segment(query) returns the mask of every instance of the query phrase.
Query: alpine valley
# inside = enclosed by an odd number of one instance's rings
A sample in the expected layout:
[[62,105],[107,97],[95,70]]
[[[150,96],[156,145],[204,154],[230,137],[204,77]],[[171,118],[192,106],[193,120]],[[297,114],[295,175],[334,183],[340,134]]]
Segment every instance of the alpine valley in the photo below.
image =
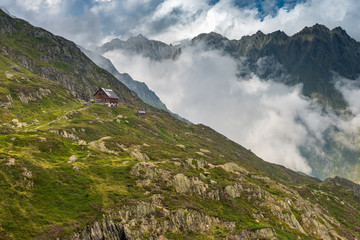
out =
[[[167,111],[148,105],[141,100],[142,93],[135,93],[117,79],[128,75],[113,76],[110,72],[99,67],[92,61],[72,42],[0,11],[0,239],[229,239],[360,239],[360,186],[342,177],[327,178],[323,181],[262,160],[250,151],[206,126],[201,124],[191,124],[174,117]],[[319,28],[354,55],[353,62],[346,62],[349,68],[339,65],[337,70],[349,78],[355,77],[359,69],[358,43],[350,39],[340,29],[329,31],[320,26],[304,30],[308,39],[313,39],[312,43],[318,42],[312,34]],[[262,51],[269,42],[275,43],[275,36],[259,34],[241,40],[248,42],[249,66],[255,66],[257,59],[277,47]],[[305,94],[319,96],[320,101],[327,102],[339,111],[347,106],[340,96],[324,78],[322,86],[335,91],[327,96],[319,86],[313,92],[304,87]],[[111,108],[104,105],[87,103],[100,87],[111,88],[119,97],[118,107]],[[224,54],[246,54],[240,51],[230,50],[239,41],[230,41],[216,34],[205,34],[196,38],[191,42],[204,41],[212,48],[212,38],[223,39],[215,47],[224,48]],[[169,51],[153,54],[154,58],[174,58],[182,52],[178,47],[169,47]],[[310,62],[304,60],[297,69],[290,69],[290,60],[282,63],[288,73],[309,74],[299,70]],[[296,40],[280,34],[282,44]],[[146,118],[140,118],[136,113],[146,107]],[[286,81],[292,82],[299,79],[290,74]],[[300,40],[307,43],[310,50],[311,42]],[[345,40],[351,45],[343,45]]]
[[[292,36],[288,36],[284,32],[278,31],[266,35],[260,31],[251,36],[245,36],[238,40],[230,40],[223,36],[213,32],[199,35],[191,40],[185,41],[178,45],[170,45],[157,41],[148,39],[141,35],[130,38],[126,41],[115,39],[105,44],[97,49],[99,54],[114,56],[115,61],[118,53],[128,56],[140,56],[165,67],[172,61],[176,63],[183,53],[190,49],[194,50],[193,56],[208,52],[217,52],[220,56],[231,57],[237,65],[236,76],[244,81],[256,76],[263,81],[271,81],[284,84],[290,87],[301,84],[303,97],[319,108],[318,116],[329,116],[333,119],[339,119],[350,122],[356,119],[357,109],[353,111],[346,100],[348,96],[341,92],[337,86],[342,81],[338,79],[345,79],[357,89],[360,73],[360,43],[351,38],[344,30],[338,27],[331,30],[319,23],[311,27],[307,27]],[[339,129],[339,123],[329,126],[326,130],[322,130],[322,137],[315,139],[316,143],[309,146],[306,142],[297,146],[299,152],[306,160],[312,170],[311,174],[321,179],[337,176],[341,176],[356,182],[360,182],[360,148],[359,129],[355,127],[345,133]],[[311,127],[307,122],[315,119],[304,119],[308,113],[304,116],[294,116],[296,124],[302,126],[306,129]],[[214,98],[221,98],[226,96],[221,95]],[[242,109],[241,100],[238,107]],[[313,134],[314,131],[309,131],[308,135]],[[242,141],[233,137],[238,142]]]

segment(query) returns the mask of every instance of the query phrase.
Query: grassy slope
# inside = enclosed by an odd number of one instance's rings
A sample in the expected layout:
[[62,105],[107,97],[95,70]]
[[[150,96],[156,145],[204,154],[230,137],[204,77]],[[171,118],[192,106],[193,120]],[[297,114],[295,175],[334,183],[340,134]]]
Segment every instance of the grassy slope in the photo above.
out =
[[[175,174],[182,172],[188,177],[197,176],[205,171],[187,166],[173,164],[189,158],[205,160],[209,163],[216,165],[233,162],[245,168],[252,173],[244,176],[248,187],[258,187],[264,190],[273,198],[280,200],[293,197],[280,187],[279,183],[296,190],[302,196],[315,204],[323,204],[328,208],[329,214],[339,220],[342,225],[336,228],[338,232],[355,232],[360,223],[360,216],[353,208],[360,209],[359,201],[349,190],[320,185],[318,180],[295,173],[280,166],[266,163],[247,150],[203,125],[190,125],[177,120],[165,112],[148,111],[146,120],[136,117],[137,107],[123,104],[113,109],[98,105],[84,106],[81,101],[67,94],[59,84],[42,78],[22,68],[19,73],[11,67],[14,63],[0,55],[0,102],[9,102],[10,95],[12,104],[9,108],[1,107],[0,128],[0,238],[25,239],[43,239],[68,238],[71,233],[85,228],[88,223],[101,219],[102,215],[118,209],[127,204],[139,201],[146,201],[154,194],[161,194],[165,198],[164,202],[166,209],[193,209],[218,218],[222,221],[231,221],[236,223],[236,232],[246,229],[257,229],[269,226],[273,227],[281,239],[292,239],[298,236],[306,240],[306,236],[290,228],[283,222],[272,216],[267,207],[259,208],[245,195],[233,200],[228,199],[221,193],[222,201],[207,200],[192,194],[178,194],[173,187],[159,181],[159,188],[153,188],[136,183],[141,178],[131,174],[131,168],[140,161],[130,153],[139,149],[149,157],[149,162],[156,163],[159,168]],[[167,238],[222,238],[232,231],[220,225],[215,225],[209,233],[181,232],[168,232]],[[213,180],[222,188],[237,181],[237,176],[217,167],[209,170]],[[66,138],[54,133],[55,130],[70,133],[87,143],[101,139],[107,150],[102,150],[89,145],[80,146],[78,140]],[[51,94],[32,99],[27,103],[20,101],[19,95],[36,96],[40,88],[50,90]],[[252,177],[252,175],[266,176],[278,182],[273,184]],[[262,211],[268,218],[257,222],[252,214]],[[79,159],[71,164],[66,162],[73,154]],[[14,119],[27,123],[26,127],[20,128]],[[199,154],[200,149],[209,149],[203,156]],[[293,209],[294,215],[301,216],[297,209]],[[74,165],[80,168],[79,172],[73,170]],[[339,198],[349,204],[341,205]],[[182,144],[186,148],[180,148],[177,144]],[[119,147],[124,145],[127,151]],[[14,164],[8,164],[15,158]],[[344,219],[343,212],[348,213]],[[209,184],[209,180],[202,180]]]
[[60,83],[70,92],[74,95],[84,100],[89,100],[98,89],[100,87],[112,88],[121,97],[120,101],[129,102],[132,97],[138,103],[140,102],[138,96],[107,71],[99,67],[83,54],[76,44],[59,36],[56,36],[49,32],[41,28],[34,27],[27,22],[21,19],[12,18],[0,10],[0,53],[18,64],[34,73]]

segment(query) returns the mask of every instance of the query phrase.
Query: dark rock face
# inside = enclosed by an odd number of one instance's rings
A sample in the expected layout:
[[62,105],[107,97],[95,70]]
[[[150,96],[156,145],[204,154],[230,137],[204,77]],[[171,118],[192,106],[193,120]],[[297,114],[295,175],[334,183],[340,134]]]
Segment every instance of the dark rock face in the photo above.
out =
[[61,37],[54,35],[43,29],[34,27],[22,20],[18,19],[13,19],[0,10],[0,54],[8,58],[34,73],[54,81],[61,83],[71,94],[84,100],[89,100],[99,87],[107,87],[111,88],[120,95],[121,101],[127,101],[132,97],[137,98],[137,95],[120,82],[108,72],[100,68],[96,65],[80,51],[76,44]]
[[[245,36],[238,40],[230,40],[223,36],[214,32],[201,34],[191,40],[191,45],[200,45],[206,50],[220,50],[223,54],[228,55],[239,61],[239,77],[245,77],[249,70],[255,73],[263,79],[273,79],[290,85],[302,83],[304,96],[317,97],[323,104],[337,108],[343,108],[346,104],[345,100],[335,87],[333,81],[334,73],[349,79],[356,79],[360,73],[360,44],[353,39],[340,27],[331,30],[322,25],[317,24],[312,27],[306,27],[298,33],[292,36],[287,36],[284,32],[278,31],[269,34],[265,34],[260,31],[251,36]],[[131,54],[138,54],[156,61],[160,61],[164,59],[176,59],[181,53],[181,49],[187,47],[187,45],[172,46],[158,41],[150,40],[140,35],[124,41],[117,39],[105,44],[97,50],[101,53],[118,49]]]
[[[322,25],[317,24],[312,27],[307,27],[298,33],[292,36],[288,36],[281,31],[277,31],[270,34],[265,34],[260,31],[251,36],[245,36],[238,40],[230,40],[215,33],[203,34],[196,37],[192,40],[193,44],[204,43],[207,49],[216,49],[237,59],[245,56],[249,61],[250,69],[264,78],[273,78],[289,84],[303,83],[303,91],[306,96],[318,96],[323,103],[336,107],[341,107],[345,105],[343,98],[340,93],[336,90],[332,81],[334,72],[348,79],[355,79],[360,73],[360,44],[350,37],[344,30],[339,27],[331,30]],[[272,58],[272,63],[279,63],[284,69],[274,76],[273,71],[260,71],[255,67],[260,59]],[[288,75],[285,78],[281,77],[282,74]]]
[[105,239],[120,240],[127,240],[130,238],[127,238],[122,225],[118,223],[114,223],[111,219],[106,219],[104,218],[102,222],[103,223],[95,222],[92,226],[88,225],[82,232],[74,233],[72,237],[71,236],[71,240],[101,240]]

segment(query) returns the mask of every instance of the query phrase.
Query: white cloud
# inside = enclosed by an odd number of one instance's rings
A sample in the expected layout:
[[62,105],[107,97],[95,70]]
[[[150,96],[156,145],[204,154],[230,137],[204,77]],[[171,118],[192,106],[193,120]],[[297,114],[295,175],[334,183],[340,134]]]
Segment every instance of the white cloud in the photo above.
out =
[[[14,0],[2,0],[1,5],[5,7],[13,14],[19,17],[24,18],[32,23],[69,38],[84,46],[103,43],[102,39],[114,36],[126,38],[132,35],[142,34],[148,37],[160,40],[168,43],[194,37],[201,33],[214,31],[233,39],[238,39],[245,35],[253,34],[259,30],[268,33],[278,30],[284,31],[289,35],[296,33],[306,26],[311,26],[317,23],[324,24],[330,28],[341,26],[353,37],[360,41],[360,26],[357,21],[360,17],[360,2],[356,0],[309,0],[298,4],[293,8],[289,10],[286,6],[278,10],[276,15],[269,15],[261,19],[257,9],[242,8],[236,7],[233,0],[221,0],[212,6],[205,0],[98,0],[79,2],[72,0]],[[74,25],[70,28],[75,29],[77,25],[87,26],[76,30],[82,35],[88,36],[92,35],[97,37],[79,37],[73,32],[68,30],[68,25]],[[96,19],[96,31],[86,23],[92,15],[92,24]],[[265,9],[274,7],[274,2],[269,2],[269,6],[263,5]]]
[[295,170],[310,173],[311,169],[300,153],[299,147],[309,145],[316,141],[320,141],[324,132],[332,123],[331,117],[322,115],[315,104],[301,95],[301,86],[290,87],[273,81],[265,82],[254,76],[249,80],[238,79],[235,77],[236,71],[236,64],[231,58],[222,56],[216,52],[203,52],[193,48],[185,48],[179,59],[175,62],[168,60],[161,62],[154,62],[139,56],[129,56],[119,51],[107,52],[105,56],[110,58],[119,71],[128,72],[136,79],[140,79],[148,84],[150,88],[154,90],[171,110],[196,123],[203,123],[208,125],[244,146],[249,148],[258,155],[268,161],[281,164]]
[[[247,80],[236,78],[237,66],[233,59],[222,55],[215,51],[204,52],[198,48],[187,47],[183,49],[182,54],[177,61],[167,60],[158,63],[139,56],[129,56],[120,51],[106,52],[105,57],[111,59],[120,72],[128,72],[137,80],[145,81],[157,94],[171,110],[195,123],[204,123],[221,133],[251,150],[266,161],[281,164],[294,170],[310,173],[311,169],[304,157],[304,153],[314,161],[319,158],[331,162],[333,157],[340,158],[344,147],[351,149],[360,149],[360,80],[354,81],[336,78],[336,86],[344,95],[349,104],[352,115],[338,115],[328,110],[326,111],[314,101],[303,96],[301,92],[302,85],[290,87],[274,81],[264,81],[253,75]],[[327,149],[326,144],[336,141],[336,148]]]
[[16,0],[15,3],[16,4],[23,7],[28,10],[35,11],[39,11],[43,9],[51,10],[53,12],[56,10],[58,10],[59,4],[63,1],[59,0]]

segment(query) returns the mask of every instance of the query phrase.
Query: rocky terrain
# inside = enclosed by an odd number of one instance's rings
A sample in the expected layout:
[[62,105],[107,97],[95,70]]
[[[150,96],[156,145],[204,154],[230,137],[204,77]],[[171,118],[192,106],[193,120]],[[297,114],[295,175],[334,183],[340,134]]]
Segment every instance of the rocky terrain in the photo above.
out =
[[[322,181],[264,161],[251,152],[204,125],[188,124],[173,117],[167,112],[149,107],[145,119],[137,117],[138,107],[145,105],[140,100],[132,102],[124,101],[116,108],[87,103],[70,91],[67,84],[37,73],[37,66],[52,69],[47,62],[37,57],[48,52],[32,51],[32,61],[37,64],[26,65],[22,59],[28,57],[17,50],[24,45],[17,43],[7,29],[1,40],[2,53],[0,59],[0,239],[213,239],[360,239],[360,203],[359,192],[360,186],[342,178],[334,178]],[[3,13],[1,19],[21,25],[15,31],[29,33],[30,26],[22,21],[12,19]],[[113,88],[116,93],[126,98],[133,93],[115,79]],[[104,71],[102,82],[110,84],[115,78]],[[90,61],[82,55],[77,60],[77,66],[83,66]],[[90,87],[72,79],[80,89],[94,89],[97,83]],[[55,45],[65,40],[47,33],[49,38],[55,41]],[[63,76],[77,76],[77,70],[71,70]],[[17,41],[26,42],[34,39],[31,35]],[[60,50],[57,59],[65,59]],[[74,52],[69,51],[68,56],[78,53],[77,47]]]

